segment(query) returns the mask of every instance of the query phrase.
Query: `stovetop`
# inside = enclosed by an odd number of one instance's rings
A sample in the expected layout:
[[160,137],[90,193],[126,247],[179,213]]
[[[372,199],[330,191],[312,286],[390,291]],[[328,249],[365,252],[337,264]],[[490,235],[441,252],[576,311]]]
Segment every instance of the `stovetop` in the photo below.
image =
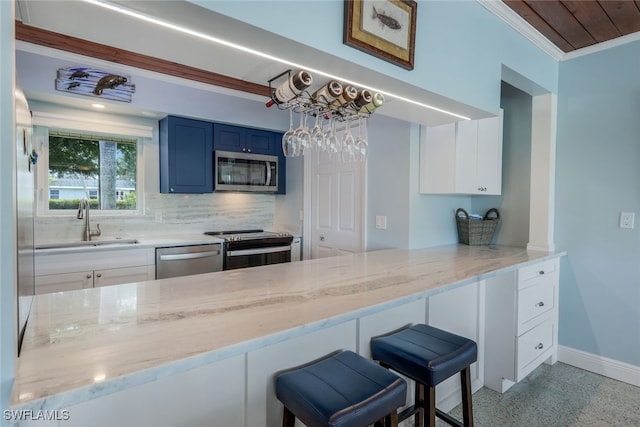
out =
[[227,230],[206,232],[203,234],[214,236],[222,239],[226,241],[237,241],[260,240],[284,238],[292,238],[291,234],[283,232],[271,232],[260,229],[251,229],[249,230]]

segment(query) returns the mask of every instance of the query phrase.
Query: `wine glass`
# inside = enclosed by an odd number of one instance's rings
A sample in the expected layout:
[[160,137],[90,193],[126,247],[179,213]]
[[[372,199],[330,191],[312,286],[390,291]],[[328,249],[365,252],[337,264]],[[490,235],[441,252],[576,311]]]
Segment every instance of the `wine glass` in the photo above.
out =
[[316,118],[314,126],[311,132],[311,142],[312,142],[311,146],[319,151],[323,151],[326,149],[325,142],[325,137],[322,126],[320,120],[320,114],[319,110],[316,114]]
[[289,129],[283,134],[282,141],[283,154],[287,157],[292,157],[296,155],[295,142],[293,124],[293,111],[291,107],[289,110],[290,116],[289,125]]
[[330,155],[334,155],[339,153],[340,141],[336,133],[334,116],[330,116],[329,123],[329,127],[327,132],[325,136],[326,140],[326,148],[329,152]]
[[306,124],[307,112],[305,111],[300,114],[300,123],[299,127],[295,130],[294,135],[296,142],[296,149],[297,155],[304,155],[305,150],[309,147],[311,140],[311,136],[308,129]]
[[347,119],[346,124],[346,128],[343,142],[342,151],[342,160],[345,162],[353,162],[355,158],[355,140],[351,132],[349,119]]
[[355,141],[355,161],[366,161],[368,152],[368,143],[366,139],[364,134],[366,129],[366,122],[364,127],[363,124],[363,120],[362,116],[358,116],[358,123],[359,129],[358,136]]

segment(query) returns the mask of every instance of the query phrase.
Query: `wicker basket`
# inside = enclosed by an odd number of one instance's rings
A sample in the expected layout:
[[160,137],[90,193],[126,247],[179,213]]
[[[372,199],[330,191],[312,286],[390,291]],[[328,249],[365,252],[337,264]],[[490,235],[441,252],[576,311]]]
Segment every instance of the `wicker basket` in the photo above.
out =
[[[494,208],[489,209],[482,220],[474,219],[470,218],[467,212],[463,208],[458,208],[455,213],[459,240],[460,243],[468,245],[489,245],[493,238],[497,226],[500,220],[500,216],[498,210]],[[495,213],[495,217],[489,218],[490,213]]]

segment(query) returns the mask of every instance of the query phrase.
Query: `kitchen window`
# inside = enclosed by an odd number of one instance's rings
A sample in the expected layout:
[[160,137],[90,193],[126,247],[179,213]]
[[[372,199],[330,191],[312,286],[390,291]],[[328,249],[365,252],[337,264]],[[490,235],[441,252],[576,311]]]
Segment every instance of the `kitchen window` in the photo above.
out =
[[[81,199],[89,199],[92,210],[114,210],[137,211],[137,139],[113,135],[96,135],[48,129],[48,176],[47,181],[49,190],[58,190],[58,199],[48,198],[48,210],[76,210]],[[117,197],[118,192],[122,193],[127,189],[127,197],[119,201]]]
[[142,193],[141,174],[143,138],[132,137],[124,135],[98,134],[88,132],[36,127],[34,132],[41,137],[41,150],[37,169],[39,186],[41,195],[38,199],[38,213],[42,215],[68,215],[77,211],[80,200],[87,198],[93,214],[126,215],[139,214],[143,211],[138,195]]
[[107,115],[93,115],[86,112],[70,109],[64,113],[37,110],[33,111],[33,131],[35,148],[39,155],[36,168],[37,190],[36,204],[38,216],[75,216],[81,199],[86,198],[92,211],[92,216],[123,216],[140,215],[144,214],[143,197],[144,193],[143,176],[143,147],[150,142],[153,135],[153,122],[144,119],[126,118]]

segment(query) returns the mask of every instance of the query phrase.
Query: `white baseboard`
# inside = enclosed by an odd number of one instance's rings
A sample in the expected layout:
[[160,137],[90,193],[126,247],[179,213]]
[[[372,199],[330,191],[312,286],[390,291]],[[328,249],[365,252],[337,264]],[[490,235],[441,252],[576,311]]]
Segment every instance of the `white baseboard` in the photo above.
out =
[[640,387],[640,366],[633,365],[626,363],[563,346],[558,346],[558,361],[604,376],[636,386]]

